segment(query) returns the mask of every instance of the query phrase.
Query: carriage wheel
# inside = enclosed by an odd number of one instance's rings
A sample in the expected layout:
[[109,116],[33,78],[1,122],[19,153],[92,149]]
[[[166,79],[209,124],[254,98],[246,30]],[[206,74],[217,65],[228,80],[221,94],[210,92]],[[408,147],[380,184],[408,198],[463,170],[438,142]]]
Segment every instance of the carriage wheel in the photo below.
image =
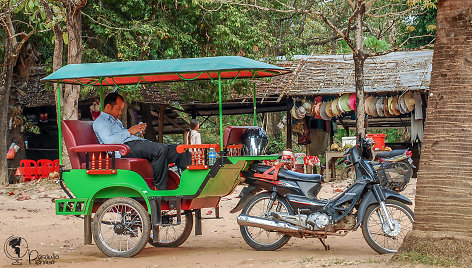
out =
[[94,217],[92,229],[94,240],[100,250],[105,254],[111,257],[131,257],[136,255],[146,246],[150,232],[150,220],[148,212],[140,203],[133,199],[125,197],[110,198],[100,206]]
[[151,233],[149,241],[150,244],[155,247],[177,247],[184,243],[188,238],[191,233],[193,225],[193,219],[191,211],[187,211],[182,214],[182,220],[180,224],[176,226],[177,218],[176,210],[172,210],[170,211],[163,211],[161,216],[164,225],[159,226],[159,235],[157,243],[152,241],[152,233]]

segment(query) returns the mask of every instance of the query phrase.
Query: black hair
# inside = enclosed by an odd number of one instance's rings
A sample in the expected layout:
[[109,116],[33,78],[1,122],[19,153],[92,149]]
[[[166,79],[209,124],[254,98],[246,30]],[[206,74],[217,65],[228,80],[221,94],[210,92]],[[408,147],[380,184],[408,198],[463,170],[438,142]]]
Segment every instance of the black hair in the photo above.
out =
[[199,122],[197,119],[191,119],[190,122],[190,129],[192,130],[196,130],[194,129],[198,126]]
[[104,108],[107,104],[111,104],[109,105],[114,106],[116,103],[118,98],[119,98],[123,101],[124,101],[123,97],[119,94],[115,92],[111,92],[105,97],[104,102]]

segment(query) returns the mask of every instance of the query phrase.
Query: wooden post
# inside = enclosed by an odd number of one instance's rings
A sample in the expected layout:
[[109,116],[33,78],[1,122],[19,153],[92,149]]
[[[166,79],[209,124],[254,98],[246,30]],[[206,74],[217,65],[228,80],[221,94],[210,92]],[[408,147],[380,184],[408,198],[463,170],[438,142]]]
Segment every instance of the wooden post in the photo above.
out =
[[90,214],[88,215],[84,215],[84,245],[91,245],[92,243],[92,233],[91,229],[92,215]]
[[122,110],[121,120],[123,124],[123,125],[125,128],[129,128],[130,126],[128,125],[130,125],[128,121],[128,103],[126,100],[124,103],[123,112]]
[[189,131],[185,130],[183,134],[183,142],[184,140],[183,144],[188,144],[188,138],[187,137],[189,133]]
[[160,107],[159,118],[159,122],[158,131],[159,137],[158,142],[163,143],[163,138],[164,126],[165,108],[165,104],[161,104]]
[[287,112],[287,125],[286,142],[286,148],[292,148],[292,125],[290,109],[288,107]]

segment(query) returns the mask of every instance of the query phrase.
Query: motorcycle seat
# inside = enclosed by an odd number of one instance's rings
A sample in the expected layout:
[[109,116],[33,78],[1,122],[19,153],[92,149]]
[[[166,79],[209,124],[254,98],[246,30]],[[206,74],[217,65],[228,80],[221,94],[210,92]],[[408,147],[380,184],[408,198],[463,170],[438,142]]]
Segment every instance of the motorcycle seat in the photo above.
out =
[[[279,172],[278,173],[278,178],[280,178],[290,180],[304,181],[311,182],[321,182],[324,180],[323,179],[322,175],[316,174],[306,174],[293,171],[285,169],[286,168],[280,168]],[[267,171],[268,169],[272,168],[272,166],[262,165],[257,165],[252,168],[255,172],[259,173],[263,173]],[[273,171],[270,173],[268,174],[273,174]]]
[[402,155],[406,153],[407,150],[405,149],[396,149],[398,150],[393,150],[388,152],[384,152],[376,154],[376,158],[389,158]]

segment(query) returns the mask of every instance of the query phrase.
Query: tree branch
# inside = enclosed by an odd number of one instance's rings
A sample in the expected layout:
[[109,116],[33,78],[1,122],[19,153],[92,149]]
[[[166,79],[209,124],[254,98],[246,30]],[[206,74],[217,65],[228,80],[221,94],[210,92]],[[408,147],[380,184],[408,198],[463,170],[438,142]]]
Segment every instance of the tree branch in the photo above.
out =
[[[11,6],[6,10],[1,13],[0,14],[0,19],[3,20],[7,14],[11,14],[17,7],[25,1],[26,0],[19,0],[19,1],[15,3],[15,4]],[[2,2],[2,6],[0,6],[0,9],[3,9],[4,7]],[[7,3],[6,1],[3,3]]]
[[115,27],[111,26],[101,23],[98,21],[94,19],[89,15],[81,11],[81,14],[85,16],[91,20],[95,23],[104,27],[115,30],[120,30],[129,31],[134,30],[135,27],[131,28],[127,28]]
[[[366,53],[366,56],[369,57],[385,55],[396,51],[402,50],[401,48],[410,40],[412,39],[426,37],[433,37],[435,36],[431,34],[427,34],[427,35],[414,36],[410,36],[404,41],[399,45],[389,50],[384,51],[380,52],[372,53]],[[429,46],[434,42],[435,38],[428,44],[418,48],[410,49],[413,50],[417,50],[428,47]],[[403,51],[407,51],[409,50],[405,50]]]

